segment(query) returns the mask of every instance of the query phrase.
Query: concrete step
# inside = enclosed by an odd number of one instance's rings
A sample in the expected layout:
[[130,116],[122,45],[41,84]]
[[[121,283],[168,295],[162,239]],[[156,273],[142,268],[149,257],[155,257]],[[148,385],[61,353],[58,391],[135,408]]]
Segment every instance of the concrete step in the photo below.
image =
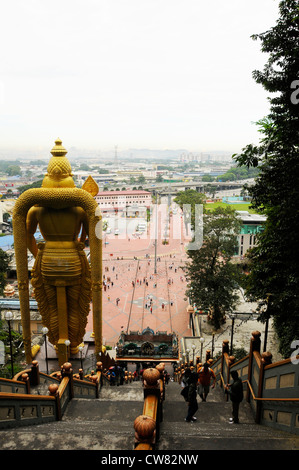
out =
[[290,434],[277,431],[267,427],[255,424],[250,406],[245,400],[241,403],[239,412],[240,424],[229,424],[232,407],[231,402],[226,400],[225,396],[220,388],[211,389],[206,402],[202,402],[198,396],[198,409],[196,413],[197,421],[189,423],[185,422],[187,411],[187,405],[180,393],[181,389],[177,383],[169,383],[166,389],[166,398],[163,409],[163,421],[160,427],[160,439],[158,445],[158,450],[174,450],[178,451],[195,450],[274,450],[299,449],[299,438]]
[[97,400],[83,399],[73,399],[69,405],[63,417],[62,421],[73,422],[81,422],[86,421],[90,422],[94,421],[105,420],[111,423],[111,427],[115,423],[120,427],[124,423],[125,427],[127,422],[133,422],[138,415],[142,414],[143,406],[143,402],[130,400],[117,401],[105,400]]
[[134,382],[118,386],[106,386],[101,388],[99,395],[99,400],[123,401],[143,401],[144,398],[142,384],[139,380],[138,382]]
[[291,435],[258,426],[254,426],[245,424],[223,426],[212,423],[182,423],[180,422],[176,425],[172,422],[172,428],[166,430],[162,426],[157,450],[189,451],[212,450],[299,450],[299,445],[298,438]]
[[134,450],[134,429],[133,424],[136,417],[143,412],[143,391],[141,382],[132,382],[132,383],[120,386],[109,386],[101,388],[99,399],[84,399],[74,398],[69,404],[62,420],[57,422],[0,431],[0,450]]
[[123,423],[115,421],[98,419],[91,421],[80,420],[70,422],[64,421],[3,431],[0,431],[0,449],[3,450],[99,450],[133,450],[134,442],[134,435],[133,422]]
[[[100,399],[74,399],[70,402],[61,422],[17,428],[0,431],[0,450],[109,450],[113,451],[128,450],[133,450],[134,444],[134,431],[133,424],[136,417],[143,412],[143,389],[140,381],[121,386],[103,387],[100,391]],[[166,398],[163,408],[163,420],[160,427],[160,439],[156,450],[164,451],[235,450],[299,450],[299,437],[254,424],[253,417],[248,403],[242,402],[240,409],[240,424],[229,424],[228,420],[231,415],[231,402],[226,402],[221,390],[217,388],[211,391],[206,402],[198,400],[199,408],[196,414],[198,420],[192,424],[184,421],[187,411],[187,405],[180,393],[181,389],[177,383],[170,382],[166,387]]]

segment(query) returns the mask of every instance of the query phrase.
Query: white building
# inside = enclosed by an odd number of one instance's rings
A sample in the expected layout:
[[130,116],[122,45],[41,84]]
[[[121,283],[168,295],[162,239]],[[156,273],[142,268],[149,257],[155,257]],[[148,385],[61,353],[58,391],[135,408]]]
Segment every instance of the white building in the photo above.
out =
[[134,217],[139,215],[143,216],[146,211],[146,209],[150,207],[152,200],[152,196],[150,192],[142,190],[127,190],[125,191],[103,191],[98,193],[95,199],[99,206],[103,214],[111,212],[115,213],[120,212],[124,212],[128,216]]
[[242,222],[242,227],[238,239],[238,246],[236,255],[240,257],[245,256],[246,252],[257,244],[257,236],[260,232],[264,230],[264,226],[266,221],[266,216],[258,214],[252,214],[247,211],[236,211],[237,216]]

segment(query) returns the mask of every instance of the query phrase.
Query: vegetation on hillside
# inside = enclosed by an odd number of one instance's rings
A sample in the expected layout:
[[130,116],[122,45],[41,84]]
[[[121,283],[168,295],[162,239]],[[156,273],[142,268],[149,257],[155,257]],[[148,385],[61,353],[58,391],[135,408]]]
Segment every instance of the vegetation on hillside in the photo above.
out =
[[299,196],[299,45],[299,6],[297,0],[284,0],[279,3],[280,16],[275,25],[268,31],[253,36],[253,40],[260,40],[262,52],[267,53],[268,59],[262,71],[254,71],[253,76],[257,83],[262,85],[265,90],[273,96],[269,98],[270,108],[269,115],[257,122],[261,137],[259,145],[248,144],[235,159],[240,167],[259,168],[259,174],[255,181],[255,185],[247,189],[252,198],[251,203],[253,208],[266,214],[267,218],[265,229],[259,236],[259,244],[249,253],[250,273],[247,279],[246,292],[251,299],[260,301],[264,311],[262,315],[263,321],[272,316],[280,343],[280,353],[286,358],[290,356],[294,348],[294,342],[299,340],[299,267],[298,263],[299,255],[298,233],[299,227],[299,212],[297,207]]

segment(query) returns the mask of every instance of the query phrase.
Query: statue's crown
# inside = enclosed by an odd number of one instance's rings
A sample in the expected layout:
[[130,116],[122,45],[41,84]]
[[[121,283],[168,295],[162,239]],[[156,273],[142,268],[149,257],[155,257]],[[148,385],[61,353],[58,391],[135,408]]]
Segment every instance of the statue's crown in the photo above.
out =
[[42,187],[74,187],[75,185],[72,176],[72,171],[71,166],[69,161],[66,157],[67,151],[62,145],[62,141],[58,138],[55,143],[51,151],[52,156],[50,160],[48,165],[47,172],[43,181]]
[[51,154],[55,157],[63,157],[67,154],[67,150],[62,146],[62,142],[61,139],[57,138],[55,141],[55,147],[54,145],[51,151]]

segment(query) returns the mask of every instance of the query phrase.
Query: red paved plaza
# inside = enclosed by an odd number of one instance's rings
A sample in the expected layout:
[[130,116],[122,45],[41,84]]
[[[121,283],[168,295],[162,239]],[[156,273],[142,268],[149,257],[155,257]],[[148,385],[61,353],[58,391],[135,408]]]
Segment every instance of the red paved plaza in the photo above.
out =
[[[103,241],[109,242],[103,245],[103,279],[104,283],[103,296],[103,344],[115,346],[118,340],[121,330],[142,332],[147,326],[155,331],[174,332],[180,336],[192,334],[188,324],[189,319],[186,310],[188,303],[185,295],[186,285],[185,275],[182,268],[186,262],[185,245],[187,240],[183,230],[181,214],[170,217],[169,244],[163,244],[165,233],[158,223],[156,274],[155,270],[155,242],[151,233],[152,226],[142,235],[133,237],[129,234],[123,233],[118,237],[113,234],[106,235]],[[173,226],[182,228],[182,236],[173,238]],[[92,311],[88,321],[87,331],[92,331]]]

